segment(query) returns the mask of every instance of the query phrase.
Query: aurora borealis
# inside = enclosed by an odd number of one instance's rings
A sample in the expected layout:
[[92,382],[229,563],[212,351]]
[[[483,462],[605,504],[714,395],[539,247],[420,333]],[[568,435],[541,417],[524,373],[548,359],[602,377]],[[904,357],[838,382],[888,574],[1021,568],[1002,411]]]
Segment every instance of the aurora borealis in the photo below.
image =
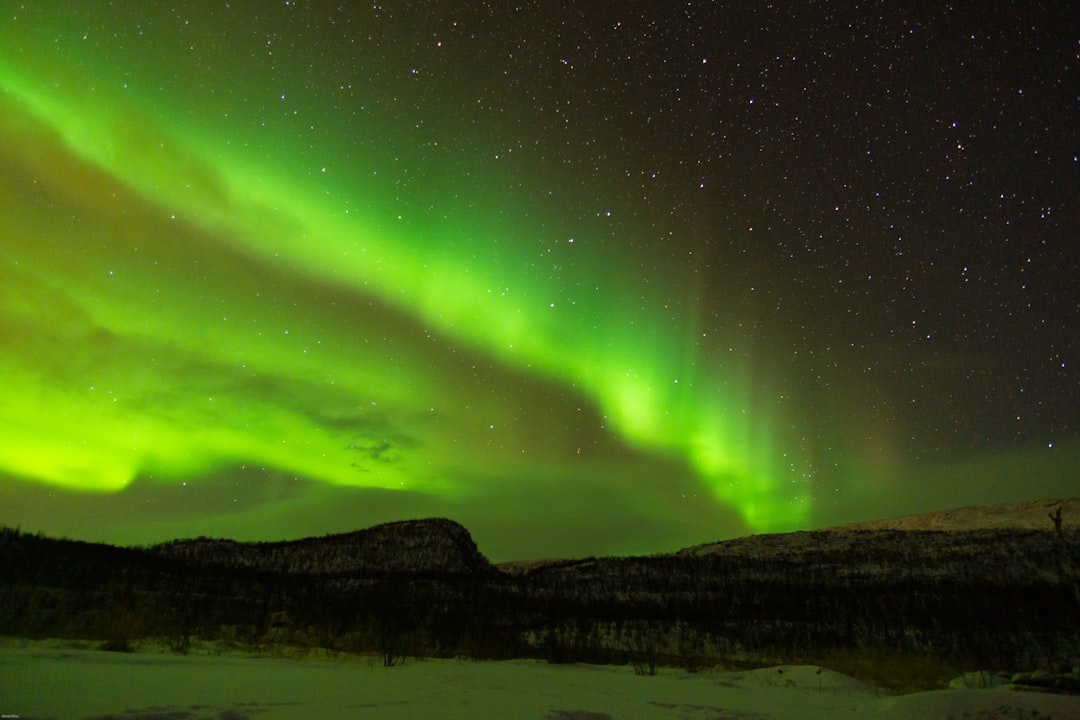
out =
[[1066,11],[1015,9],[987,17],[944,8],[925,18],[836,7],[787,14],[774,6],[646,3],[313,3],[9,3],[0,24],[0,522],[74,537],[130,543],[201,534],[260,540],[344,531],[399,518],[443,515],[464,523],[492,559],[658,551],[750,532],[783,531],[956,505],[1073,494],[1080,461],[1078,434],[1077,181],[1077,27]]

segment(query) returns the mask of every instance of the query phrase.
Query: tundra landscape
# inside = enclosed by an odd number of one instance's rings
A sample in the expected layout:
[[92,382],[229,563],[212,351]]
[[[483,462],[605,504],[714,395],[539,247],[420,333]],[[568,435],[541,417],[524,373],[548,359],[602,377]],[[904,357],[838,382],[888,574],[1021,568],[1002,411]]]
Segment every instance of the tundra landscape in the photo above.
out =
[[1080,502],[1061,500],[962,510],[810,532],[753,536],[653,556],[565,559],[491,565],[462,526],[444,518],[390,523],[348,534],[284,542],[247,543],[199,538],[140,548],[121,548],[4,531],[0,539],[4,592],[0,605],[0,630],[6,635],[0,695],[20,717],[260,717],[345,716],[366,708],[379,717],[426,717],[436,706],[452,717],[504,716],[550,718],[657,717],[746,718],[819,717],[916,717],[955,717],[957,703],[974,717],[1074,717],[1079,709],[1080,603],[1076,572],[1080,535],[1067,521]]

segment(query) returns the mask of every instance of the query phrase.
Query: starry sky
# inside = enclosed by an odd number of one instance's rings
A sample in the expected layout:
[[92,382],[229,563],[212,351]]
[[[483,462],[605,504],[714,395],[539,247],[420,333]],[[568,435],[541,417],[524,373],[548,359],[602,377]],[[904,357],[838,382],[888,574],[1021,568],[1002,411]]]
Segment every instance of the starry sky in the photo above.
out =
[[341,532],[408,517],[446,516],[465,524],[491,560],[656,552],[752,533],[798,530],[963,505],[1074,495],[1079,472],[1080,210],[1080,21],[1066,3],[935,6],[673,2],[233,2],[4,3],[0,29],[0,523],[71,537],[134,545],[196,535],[268,540]]

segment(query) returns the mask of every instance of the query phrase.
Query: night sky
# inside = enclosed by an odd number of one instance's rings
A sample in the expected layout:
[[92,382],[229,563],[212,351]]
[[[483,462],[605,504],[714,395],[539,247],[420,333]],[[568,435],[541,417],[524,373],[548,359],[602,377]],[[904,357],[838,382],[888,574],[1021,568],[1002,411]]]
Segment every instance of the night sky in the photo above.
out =
[[269,540],[341,532],[398,519],[444,515],[465,524],[491,560],[655,552],[752,533],[796,530],[956,506],[1075,495],[1080,477],[1080,249],[1080,19],[1069,3],[962,4],[903,10],[900,3],[518,2],[134,2],[3,4],[0,30],[0,523],[69,537],[129,544],[200,535]]

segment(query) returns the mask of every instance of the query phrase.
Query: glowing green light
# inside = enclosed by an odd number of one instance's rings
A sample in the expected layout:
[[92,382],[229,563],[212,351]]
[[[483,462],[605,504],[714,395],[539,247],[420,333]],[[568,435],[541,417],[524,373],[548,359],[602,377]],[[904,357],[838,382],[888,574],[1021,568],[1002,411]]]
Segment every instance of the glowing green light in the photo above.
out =
[[[348,118],[327,118],[332,132],[299,135],[279,118],[260,142],[235,135],[233,124],[255,127],[256,108],[225,121],[202,115],[194,97],[184,113],[146,92],[120,92],[119,71],[108,59],[88,55],[75,62],[58,51],[17,55],[19,35],[9,30],[9,52],[0,51],[0,84],[5,96],[0,131],[14,138],[34,136],[43,148],[59,137],[70,160],[93,166],[153,207],[153,234],[165,218],[179,223],[173,239],[145,236],[148,247],[195,232],[266,267],[298,274],[357,300],[373,295],[436,333],[519,371],[537,375],[587,395],[621,438],[637,447],[683,459],[719,499],[739,507],[749,523],[761,530],[800,522],[809,510],[805,490],[792,486],[767,413],[746,418],[747,397],[717,397],[713,373],[698,372],[697,318],[673,316],[655,289],[611,276],[612,251],[593,250],[583,235],[563,262],[597,278],[594,284],[567,284],[566,273],[528,243],[537,221],[494,219],[498,208],[442,199],[450,190],[521,202],[493,176],[477,188],[424,185],[399,202],[380,179],[392,166],[373,154],[345,171],[333,166],[348,129]],[[342,309],[305,300],[304,307],[268,307],[257,280],[218,277],[210,292],[196,287],[204,268],[189,268],[190,277],[170,278],[168,268],[145,269],[134,260],[118,274],[91,262],[36,272],[32,283],[61,283],[63,296],[87,315],[79,333],[106,332],[146,367],[132,377],[107,353],[97,359],[120,386],[114,399],[89,395],[96,369],[82,368],[69,378],[9,375],[0,421],[17,430],[0,439],[0,469],[67,488],[117,490],[141,473],[176,479],[228,463],[259,462],[334,483],[452,490],[429,477],[430,469],[468,463],[445,442],[432,440],[403,463],[388,463],[363,440],[317,416],[325,401],[343,416],[362,418],[374,403],[388,405],[401,432],[437,433],[418,419],[445,389],[426,372],[421,354],[398,360],[367,350]],[[8,252],[26,259],[59,230],[55,225],[32,229],[9,220],[3,231],[28,234]],[[45,178],[65,182],[41,156],[14,147],[7,150]],[[9,295],[2,315],[11,323],[19,312],[33,323],[51,323],[43,307],[18,308]],[[258,382],[319,400],[251,400]],[[169,299],[155,303],[149,282],[160,283]],[[166,71],[151,64],[134,72],[144,79]],[[735,370],[727,380],[735,387],[750,381]],[[109,203],[84,187],[89,202]],[[457,180],[447,165],[447,184]],[[326,317],[304,316],[318,308]]]

